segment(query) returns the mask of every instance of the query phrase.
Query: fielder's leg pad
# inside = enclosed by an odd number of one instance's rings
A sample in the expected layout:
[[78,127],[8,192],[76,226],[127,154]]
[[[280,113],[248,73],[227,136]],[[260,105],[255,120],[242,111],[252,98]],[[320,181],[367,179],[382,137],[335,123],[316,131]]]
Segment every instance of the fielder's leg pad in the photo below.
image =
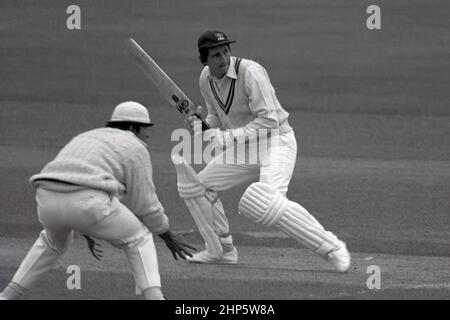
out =
[[137,241],[131,246],[122,248],[124,251],[127,257],[129,265],[136,283],[136,294],[139,294],[150,287],[161,287],[161,282],[158,263],[157,256],[152,234],[149,232]]
[[252,184],[247,188],[240,201],[239,206],[239,213],[259,224],[269,227],[275,227],[298,241],[305,246],[325,258],[326,258],[328,253],[340,247],[341,243],[334,234],[325,230],[322,226],[308,211],[298,204],[289,200],[278,190],[267,184],[260,182]]

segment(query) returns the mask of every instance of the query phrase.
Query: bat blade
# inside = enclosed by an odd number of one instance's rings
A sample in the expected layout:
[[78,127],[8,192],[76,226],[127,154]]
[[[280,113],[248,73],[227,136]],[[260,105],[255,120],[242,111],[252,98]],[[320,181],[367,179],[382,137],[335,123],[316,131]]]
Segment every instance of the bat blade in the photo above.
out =
[[190,111],[194,108],[193,102],[189,98],[173,81],[155,61],[151,57],[133,38],[128,38],[126,41],[128,51],[134,62],[141,68],[148,79],[152,81],[161,94],[167,101],[172,106],[178,109],[178,111],[186,115],[194,113]]

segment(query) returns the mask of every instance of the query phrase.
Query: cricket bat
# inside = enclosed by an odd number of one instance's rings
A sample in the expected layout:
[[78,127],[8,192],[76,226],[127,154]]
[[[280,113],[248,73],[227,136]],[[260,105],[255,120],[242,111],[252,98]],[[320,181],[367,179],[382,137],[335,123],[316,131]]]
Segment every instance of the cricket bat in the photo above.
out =
[[189,115],[196,115],[202,122],[202,130],[206,130],[210,127],[203,121],[199,115],[192,111],[196,107],[192,101],[174,82],[140,45],[132,38],[128,38],[126,41],[127,50],[134,61],[143,71],[147,78],[152,81],[160,93],[171,106],[175,108],[186,117]]

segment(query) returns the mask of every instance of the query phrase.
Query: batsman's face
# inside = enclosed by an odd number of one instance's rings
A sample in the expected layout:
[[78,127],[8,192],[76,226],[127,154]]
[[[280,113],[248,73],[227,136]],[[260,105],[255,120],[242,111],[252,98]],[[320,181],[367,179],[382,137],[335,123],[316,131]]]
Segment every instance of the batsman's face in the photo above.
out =
[[219,79],[223,78],[228,71],[230,64],[230,50],[228,45],[223,45],[209,49],[207,60],[207,64],[211,72],[215,77]]

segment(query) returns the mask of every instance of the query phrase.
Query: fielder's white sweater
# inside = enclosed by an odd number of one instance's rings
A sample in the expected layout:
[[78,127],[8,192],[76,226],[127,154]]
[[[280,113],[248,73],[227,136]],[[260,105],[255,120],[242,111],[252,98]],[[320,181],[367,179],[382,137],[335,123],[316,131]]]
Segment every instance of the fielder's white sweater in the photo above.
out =
[[[125,198],[127,207],[154,233],[159,234],[166,232],[169,227],[168,219],[156,194],[152,176],[152,166],[150,156],[144,143],[131,132],[110,128],[100,128],[83,133],[73,138],[59,153],[54,160],[47,164],[40,173],[31,177],[30,182],[35,187],[43,186],[49,188],[41,179],[52,179],[61,181],[86,188],[102,190],[121,199]],[[70,187],[64,187],[54,183],[53,188],[60,192],[70,191]]]

